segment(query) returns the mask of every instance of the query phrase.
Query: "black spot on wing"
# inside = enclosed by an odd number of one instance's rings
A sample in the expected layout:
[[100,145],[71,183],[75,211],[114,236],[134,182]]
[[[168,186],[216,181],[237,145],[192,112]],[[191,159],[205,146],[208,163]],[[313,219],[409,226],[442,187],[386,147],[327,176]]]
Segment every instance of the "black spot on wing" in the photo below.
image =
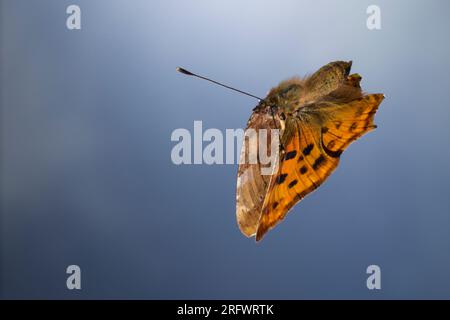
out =
[[276,179],[276,183],[279,184],[280,184],[284,182],[287,176],[287,174],[280,174]]
[[322,165],[326,160],[325,157],[322,155],[320,155],[315,161],[312,166],[314,170],[317,170],[321,164]]
[[291,188],[295,186],[298,182],[297,180],[294,180],[289,183],[288,188]]
[[300,172],[302,175],[306,173],[307,171],[307,170],[306,166],[302,166],[300,169]]
[[314,147],[314,145],[312,144],[310,144],[306,146],[303,151],[303,154],[306,156],[310,154]]
[[289,160],[295,158],[297,154],[297,151],[296,150],[292,150],[294,151],[287,152],[285,156],[285,160]]

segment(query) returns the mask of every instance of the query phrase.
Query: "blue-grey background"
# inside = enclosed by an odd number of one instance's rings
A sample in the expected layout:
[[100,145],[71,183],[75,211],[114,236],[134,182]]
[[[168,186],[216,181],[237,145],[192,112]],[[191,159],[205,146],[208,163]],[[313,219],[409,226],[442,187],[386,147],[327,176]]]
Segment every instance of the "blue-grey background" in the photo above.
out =
[[[83,1],[1,1],[1,178],[0,289],[2,298],[187,298],[450,298],[450,198],[449,194],[450,46],[448,42],[450,1],[321,1]],[[240,234],[235,221],[236,165],[173,165],[170,159],[172,131],[177,128],[192,129],[194,120],[202,120],[205,128],[243,128],[256,101],[174,72],[178,64],[261,96],[284,78],[309,73],[332,60],[353,60],[353,71],[362,74],[364,90],[387,94],[375,119],[379,128],[355,143],[344,154],[339,168],[323,186],[294,208],[289,217],[258,244]],[[67,291],[65,270],[70,263],[82,267],[82,291]],[[366,268],[373,263],[382,267],[382,291],[369,291],[366,287]],[[78,3],[82,13],[82,30],[70,32],[66,27],[66,6]],[[381,7],[382,30],[370,31],[366,28],[366,7],[374,3]]]

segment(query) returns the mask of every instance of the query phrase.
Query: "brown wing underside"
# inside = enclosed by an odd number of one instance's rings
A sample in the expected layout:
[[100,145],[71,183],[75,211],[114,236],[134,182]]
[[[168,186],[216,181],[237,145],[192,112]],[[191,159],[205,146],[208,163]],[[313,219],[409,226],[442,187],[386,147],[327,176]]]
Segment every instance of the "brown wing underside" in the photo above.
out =
[[[257,230],[261,213],[263,201],[268,189],[271,175],[263,175],[261,171],[262,167],[261,163],[249,164],[249,154],[252,149],[258,147],[250,144],[257,142],[246,138],[243,142],[240,156],[237,181],[236,204],[236,212],[238,225],[242,233],[249,237],[255,235]],[[253,113],[248,122],[247,128],[255,129],[257,133],[259,129],[274,129],[275,125],[274,118],[268,113],[262,110]],[[267,141],[269,151],[271,140]],[[280,126],[279,121],[276,126]]]

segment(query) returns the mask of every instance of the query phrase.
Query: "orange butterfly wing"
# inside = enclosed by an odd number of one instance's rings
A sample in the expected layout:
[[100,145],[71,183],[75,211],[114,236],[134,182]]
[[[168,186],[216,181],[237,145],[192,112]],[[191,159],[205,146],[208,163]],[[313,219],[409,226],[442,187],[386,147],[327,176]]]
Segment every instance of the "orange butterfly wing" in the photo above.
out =
[[[264,200],[256,236],[257,241],[261,240],[265,233],[272,228],[283,219],[291,208],[308,194],[322,184],[338,165],[341,153],[347,148],[349,144],[376,127],[373,122],[374,115],[384,96],[380,94],[370,94],[348,102],[340,102],[332,97],[300,109],[286,123],[286,130],[282,139],[284,150],[277,173],[271,178],[268,190]],[[349,82],[356,87],[359,83],[359,76],[353,75],[349,77]]]

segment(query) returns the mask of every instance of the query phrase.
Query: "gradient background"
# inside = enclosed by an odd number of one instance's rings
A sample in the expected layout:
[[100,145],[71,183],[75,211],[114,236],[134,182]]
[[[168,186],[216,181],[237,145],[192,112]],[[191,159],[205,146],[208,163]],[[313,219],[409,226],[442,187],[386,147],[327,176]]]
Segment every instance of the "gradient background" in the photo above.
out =
[[[0,289],[2,298],[321,298],[450,298],[450,198],[449,194],[450,46],[448,42],[450,1],[256,1],[1,1],[1,180]],[[177,128],[192,129],[194,120],[202,120],[205,128],[243,128],[256,101],[174,72],[179,65],[261,96],[285,77],[309,73],[332,60],[353,60],[353,71],[362,74],[364,90],[387,94],[375,119],[379,128],[351,146],[342,157],[341,165],[326,183],[293,209],[287,219],[258,244],[240,234],[235,221],[235,189],[237,165],[173,165],[170,158],[172,131]],[[82,291],[67,291],[65,268],[72,263],[82,268]],[[372,263],[382,267],[382,290],[369,291],[366,287],[366,267]],[[381,6],[382,30],[372,32],[366,28],[366,7],[372,3]],[[67,5],[79,4],[82,12],[82,30],[66,30]]]

